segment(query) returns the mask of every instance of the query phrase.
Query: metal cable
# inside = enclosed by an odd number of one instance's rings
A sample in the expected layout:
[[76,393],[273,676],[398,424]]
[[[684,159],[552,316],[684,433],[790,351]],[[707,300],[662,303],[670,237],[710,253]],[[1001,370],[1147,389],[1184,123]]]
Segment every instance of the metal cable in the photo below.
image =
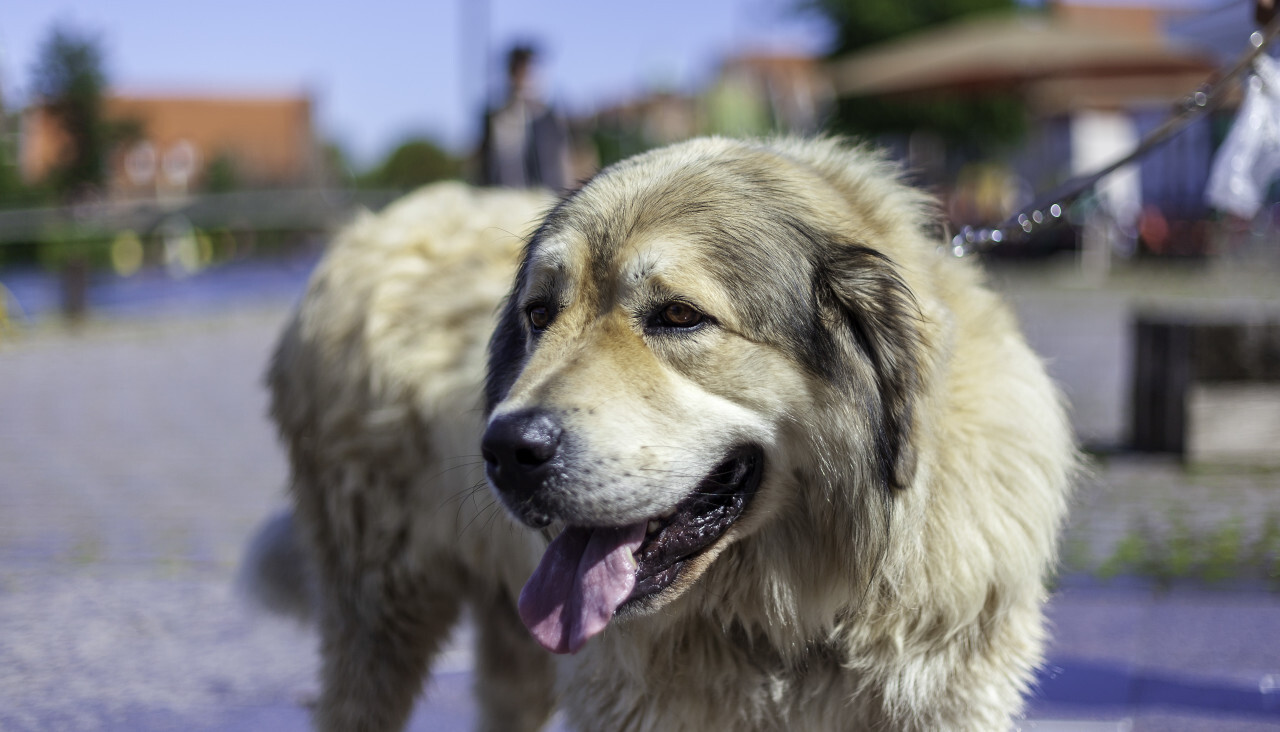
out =
[[1180,133],[1193,121],[1222,105],[1224,93],[1238,78],[1251,68],[1254,61],[1280,33],[1280,16],[1276,16],[1262,29],[1251,34],[1247,50],[1225,71],[1213,81],[1207,82],[1176,104],[1177,111],[1143,138],[1130,153],[1093,173],[1072,178],[1035,204],[1024,208],[995,228],[965,226],[951,239],[950,252],[956,258],[983,252],[1002,244],[1024,241],[1034,232],[1045,225],[1054,223],[1063,216],[1068,206],[1095,186],[1102,178],[1145,154]]

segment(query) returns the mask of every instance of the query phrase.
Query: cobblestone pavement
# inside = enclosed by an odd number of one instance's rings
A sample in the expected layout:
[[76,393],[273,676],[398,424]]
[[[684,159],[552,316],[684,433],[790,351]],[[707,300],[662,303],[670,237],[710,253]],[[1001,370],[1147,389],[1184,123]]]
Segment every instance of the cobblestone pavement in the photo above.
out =
[[[266,418],[261,373],[285,310],[273,307],[248,312],[90,323],[75,333],[45,325],[0,346],[0,730],[305,730],[305,701],[315,693],[315,635],[308,629],[249,611],[230,589],[237,560],[255,524],[283,504],[284,460]],[[1109,584],[1067,580],[1051,605],[1056,642],[1026,729],[1257,730],[1280,727],[1280,596],[1250,586],[1162,591],[1126,579]],[[1206,521],[1238,515],[1249,522],[1280,506],[1277,475],[1187,476],[1174,464],[1117,457],[1101,464],[1081,495],[1073,530],[1097,557],[1113,550],[1133,522],[1173,496],[1187,501],[1189,513]],[[473,715],[468,695],[470,660],[465,631],[448,654],[413,722],[413,729],[468,729]],[[1080,309],[1114,337],[1117,305],[1086,296]],[[1018,304],[1048,315],[1067,306],[1032,299]],[[1083,324],[1070,332],[1097,339]]]
[[284,466],[265,416],[260,374],[284,311],[221,318],[118,324],[90,324],[77,333],[37,332],[0,351],[0,730],[170,729],[232,726],[237,709],[262,707],[287,716],[313,684],[314,640],[304,629],[247,614],[229,588],[236,561],[255,522],[283,501]]

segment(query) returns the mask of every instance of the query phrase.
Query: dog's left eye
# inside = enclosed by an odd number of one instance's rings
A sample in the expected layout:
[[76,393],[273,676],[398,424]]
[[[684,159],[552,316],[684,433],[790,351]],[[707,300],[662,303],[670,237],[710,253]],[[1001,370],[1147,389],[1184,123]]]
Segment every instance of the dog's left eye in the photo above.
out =
[[704,319],[704,315],[689,304],[677,301],[666,304],[658,314],[659,323],[664,327],[679,328],[689,328],[699,325]]
[[552,314],[550,310],[546,305],[540,304],[535,304],[527,309],[527,316],[531,326],[536,333],[546,329],[550,323]]

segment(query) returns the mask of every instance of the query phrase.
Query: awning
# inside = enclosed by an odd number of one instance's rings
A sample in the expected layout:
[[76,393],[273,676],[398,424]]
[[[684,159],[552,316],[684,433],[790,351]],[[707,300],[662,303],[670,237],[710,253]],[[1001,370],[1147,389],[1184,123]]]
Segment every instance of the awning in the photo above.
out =
[[839,96],[894,95],[947,91],[987,90],[1051,79],[1098,79],[1201,74],[1207,75],[1214,67],[1211,59],[1196,48],[1153,34],[1091,28],[1044,15],[1023,13],[969,18],[881,44],[831,62],[827,70]]

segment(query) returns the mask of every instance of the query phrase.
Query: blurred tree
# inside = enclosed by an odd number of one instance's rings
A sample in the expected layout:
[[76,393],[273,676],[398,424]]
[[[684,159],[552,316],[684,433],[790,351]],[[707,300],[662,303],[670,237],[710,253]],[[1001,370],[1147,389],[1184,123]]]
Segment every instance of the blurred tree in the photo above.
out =
[[55,26],[41,45],[33,72],[32,91],[66,136],[67,146],[65,154],[51,174],[50,183],[62,198],[72,197],[88,190],[100,189],[107,180],[107,157],[114,145],[138,138],[142,131],[139,122],[128,120],[108,121],[104,114],[104,100],[107,84],[100,41],[94,35],[64,26]]
[[331,140],[322,142],[319,147],[323,181],[327,185],[344,188],[358,184],[358,177],[355,173],[347,153],[340,143]]
[[[976,155],[991,154],[1020,141],[1027,125],[1025,103],[1013,93],[992,92],[978,95],[904,99],[873,97],[843,98],[838,101],[833,127],[841,132],[873,137],[889,133],[908,133],[918,129],[932,130],[948,142]],[[1023,9],[1024,5],[1017,0],[799,0],[800,10],[816,14],[829,22],[836,36],[830,56],[839,57],[933,26],[975,14]]]
[[424,138],[415,138],[405,141],[393,150],[381,164],[361,178],[360,182],[363,187],[410,189],[435,181],[461,177],[461,162],[451,156],[432,141]]
[[0,208],[23,205],[33,195],[22,184],[18,167],[16,151],[11,142],[17,136],[9,134],[9,118],[0,107]]
[[21,188],[17,166],[16,144],[16,135],[13,131],[13,125],[16,120],[12,119],[8,111],[3,93],[3,87],[0,85],[0,206],[7,204]]
[[833,55],[843,55],[929,27],[970,15],[996,11],[1010,11],[1023,7],[1015,0],[801,0],[801,7],[825,17],[832,25],[836,37]]
[[240,177],[234,157],[229,153],[222,151],[213,156],[205,169],[203,179],[203,189],[209,193],[225,193],[230,192],[240,187]]

